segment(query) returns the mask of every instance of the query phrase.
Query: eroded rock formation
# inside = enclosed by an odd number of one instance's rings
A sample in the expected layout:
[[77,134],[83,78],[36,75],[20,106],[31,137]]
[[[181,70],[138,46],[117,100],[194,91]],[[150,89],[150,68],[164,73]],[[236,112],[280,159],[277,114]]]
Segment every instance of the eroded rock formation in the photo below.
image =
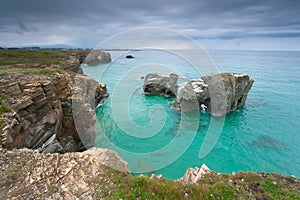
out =
[[211,170],[204,164],[202,164],[201,168],[195,167],[196,168],[191,168],[187,169],[184,175],[184,176],[177,180],[178,181],[185,185],[192,184],[198,184],[199,181],[202,177],[211,172]]
[[179,75],[171,73],[168,78],[168,76],[161,75],[157,73],[153,73],[146,75],[146,76],[144,80],[144,85],[143,89],[145,94],[150,95],[158,95],[160,94],[165,96],[166,97],[176,96],[178,90],[178,86],[177,79],[178,81],[178,76]]
[[219,116],[231,112],[244,105],[249,91],[254,81],[247,75],[243,74],[222,73],[220,74],[213,74],[204,76],[200,79],[194,79],[188,82],[181,92],[177,97],[174,103],[175,107],[183,111],[188,111],[197,110],[201,109],[201,104],[205,105],[209,111],[214,115]]
[[98,50],[94,50],[90,52],[89,53],[83,60],[83,58],[80,60],[81,62],[82,63],[90,65],[93,64],[106,63],[111,62],[111,57],[109,53]]
[[[0,93],[3,94],[2,100],[6,107],[10,108],[12,112],[6,113],[2,116],[3,120],[1,139],[2,146],[6,148],[21,148],[25,147],[33,149],[39,149],[46,152],[57,152],[80,151],[86,148],[83,144],[74,124],[72,109],[72,97],[74,89],[74,80],[68,73],[38,74],[31,74],[19,72],[7,72],[0,74]],[[94,115],[95,104],[99,103],[102,99],[108,97],[105,84],[101,84],[86,76],[81,75],[77,75],[75,79],[86,84],[81,90],[81,96],[76,96],[82,100],[84,106],[88,108],[88,114],[81,113],[81,117],[84,119],[87,117],[92,128],[95,122]],[[86,131],[88,140],[93,140],[94,131]]]

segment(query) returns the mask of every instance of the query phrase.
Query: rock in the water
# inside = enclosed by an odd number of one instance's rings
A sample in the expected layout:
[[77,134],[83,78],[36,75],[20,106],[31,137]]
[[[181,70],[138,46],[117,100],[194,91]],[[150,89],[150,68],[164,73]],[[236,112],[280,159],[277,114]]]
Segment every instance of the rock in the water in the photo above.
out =
[[194,79],[190,81],[186,85],[182,90],[181,94],[177,96],[177,97],[174,103],[174,106],[183,111],[199,110],[201,105],[202,104],[206,106],[209,112],[216,116],[218,116],[234,111],[245,104],[246,99],[249,91],[254,81],[247,75],[243,74],[222,73],[220,74],[213,74],[204,76],[200,79]]
[[92,51],[88,54],[83,62],[83,64],[89,64],[87,65],[96,64],[103,63],[107,63],[111,62],[111,57],[109,53],[100,51],[101,50],[94,50]]
[[135,58],[135,57],[131,55],[127,55],[126,58],[129,59]]
[[143,89],[145,94],[152,95],[163,95],[166,97],[176,96],[178,89],[178,85],[177,81],[178,79],[178,75],[173,73],[170,74],[168,78],[168,76],[164,76],[156,73],[147,74],[144,80],[144,85]]
[[183,177],[177,180],[185,185],[192,184],[197,184],[200,179],[205,175],[208,173],[212,172],[211,171],[205,164],[202,164],[201,168],[188,168]]

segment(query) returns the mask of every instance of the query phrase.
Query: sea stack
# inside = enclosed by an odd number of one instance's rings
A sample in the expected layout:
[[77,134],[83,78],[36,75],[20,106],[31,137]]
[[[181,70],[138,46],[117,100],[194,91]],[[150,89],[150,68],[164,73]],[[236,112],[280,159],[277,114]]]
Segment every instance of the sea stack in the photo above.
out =
[[236,110],[244,105],[247,98],[248,93],[252,86],[254,81],[248,75],[244,74],[224,73],[218,74],[211,74],[204,76],[199,79],[194,79],[190,80],[182,90],[175,100],[173,105],[178,109],[182,111],[187,111],[200,110],[202,105],[206,105],[208,112],[209,112],[216,116],[220,116],[224,114],[229,113]]

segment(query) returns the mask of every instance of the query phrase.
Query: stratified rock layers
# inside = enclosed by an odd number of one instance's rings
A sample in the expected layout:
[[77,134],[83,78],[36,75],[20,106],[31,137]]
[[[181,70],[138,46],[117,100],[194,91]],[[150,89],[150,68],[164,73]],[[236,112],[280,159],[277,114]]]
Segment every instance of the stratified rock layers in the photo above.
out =
[[[74,122],[72,110],[72,101],[73,91],[80,90],[74,84],[74,80],[84,83],[85,87],[80,88],[82,92],[76,98],[80,98],[86,108],[88,107],[88,118],[86,114],[81,114],[82,119],[90,119],[88,124],[94,127],[95,119],[94,115],[95,105],[108,96],[105,84],[101,84],[86,76],[78,75],[73,78],[67,73],[39,74],[30,74],[19,72],[8,72],[0,75],[0,93],[3,94],[3,103],[13,111],[9,113],[5,113],[2,117],[3,121],[1,139],[2,146],[6,148],[21,148],[25,147],[33,149],[39,149],[46,152],[57,152],[80,151],[88,148],[82,142],[81,136],[78,135]],[[86,131],[89,145],[93,142],[95,131]]]

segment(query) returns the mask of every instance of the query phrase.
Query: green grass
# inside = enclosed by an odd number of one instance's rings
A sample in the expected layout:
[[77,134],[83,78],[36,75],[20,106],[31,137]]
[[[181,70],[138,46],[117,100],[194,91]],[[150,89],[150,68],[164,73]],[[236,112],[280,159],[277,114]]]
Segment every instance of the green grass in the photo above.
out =
[[134,178],[129,175],[124,175],[120,177],[122,178],[115,179],[115,183],[119,185],[118,189],[113,192],[107,199],[111,199],[111,200],[120,198],[125,199],[152,199],[156,200],[167,199],[185,199],[185,195],[189,197],[189,199],[202,199],[206,197],[202,194],[206,194],[208,191],[208,189],[200,186],[198,187],[190,185],[191,186],[184,186],[180,183],[167,180],[163,179],[151,179],[148,177],[140,177]]
[[64,52],[62,51],[46,51],[22,50],[1,50],[0,53],[0,65],[4,65],[25,64],[39,63],[46,64],[56,64],[60,62],[63,58],[64,56]]
[[271,178],[264,178],[260,173],[248,173],[240,172],[235,175],[230,175],[226,174],[218,175],[215,173],[211,173],[204,178],[199,185],[189,185],[185,186],[178,182],[162,179],[151,179],[145,176],[135,178],[127,174],[114,172],[113,174],[114,178],[114,182],[118,187],[115,189],[106,188],[100,196],[110,200],[117,199],[134,199],[132,200],[141,199],[152,199],[156,200],[165,199],[189,199],[193,200],[204,199],[253,199],[300,199],[300,186],[299,179],[296,185],[293,182],[289,183],[289,179],[283,177],[281,182],[281,175],[270,175]]
[[75,52],[87,52],[84,50],[0,50],[0,66],[6,65],[27,64],[34,64],[38,63],[43,65],[58,64],[62,62],[66,58],[70,55]]

